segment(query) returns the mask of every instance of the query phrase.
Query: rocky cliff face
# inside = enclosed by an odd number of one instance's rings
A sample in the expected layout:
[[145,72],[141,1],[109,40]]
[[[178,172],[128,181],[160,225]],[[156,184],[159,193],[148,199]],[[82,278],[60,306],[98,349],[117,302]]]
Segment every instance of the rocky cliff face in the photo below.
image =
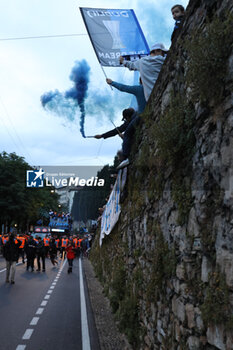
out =
[[137,133],[132,153],[132,161],[128,173],[128,180],[122,203],[122,212],[119,222],[110,235],[104,239],[102,248],[98,247],[98,239],[92,250],[92,261],[109,297],[121,330],[126,333],[134,349],[194,349],[233,349],[233,144],[233,53],[232,49],[233,41],[233,6],[230,0],[215,1],[191,0],[187,10],[187,15],[182,30],[174,40],[170,51],[142,118],[143,122]]

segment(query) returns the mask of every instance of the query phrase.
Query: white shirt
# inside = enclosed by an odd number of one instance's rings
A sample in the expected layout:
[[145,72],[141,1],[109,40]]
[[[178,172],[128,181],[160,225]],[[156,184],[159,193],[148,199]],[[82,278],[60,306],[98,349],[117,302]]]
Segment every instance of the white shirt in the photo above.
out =
[[126,61],[123,62],[124,66],[131,70],[139,70],[142,81],[144,92],[145,98],[147,102],[155,83],[157,79],[162,66],[164,62],[166,57],[160,56],[151,56],[151,55],[142,58],[134,62]]

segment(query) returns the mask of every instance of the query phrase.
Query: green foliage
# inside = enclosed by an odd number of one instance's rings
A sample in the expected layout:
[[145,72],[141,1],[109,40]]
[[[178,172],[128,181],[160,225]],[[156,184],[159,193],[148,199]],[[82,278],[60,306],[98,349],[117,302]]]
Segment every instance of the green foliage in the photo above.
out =
[[120,330],[126,334],[130,343],[132,344],[135,350],[139,348],[140,338],[140,331],[141,333],[138,314],[139,314],[138,300],[137,296],[133,293],[129,286],[128,287],[128,292],[126,296],[122,302],[118,314],[119,322],[119,326]]
[[58,208],[58,195],[55,193],[51,194],[51,190],[54,187],[34,188],[26,188],[26,170],[33,169],[29,164],[25,162],[23,157],[18,156],[14,153],[7,154],[6,152],[0,153],[0,223],[8,223],[8,226],[13,223],[17,223],[19,229],[26,230],[29,224],[35,224],[40,217],[44,220],[44,224],[48,224],[48,213],[51,207],[56,211]]
[[192,206],[193,202],[191,190],[191,186],[186,180],[186,183],[182,177],[178,177],[176,178],[175,178],[172,184],[172,197],[176,204],[177,204],[179,216],[178,214],[177,224],[182,225],[187,222],[188,216],[188,215]]
[[111,288],[113,291],[110,298],[110,303],[112,307],[114,313],[118,310],[120,302],[123,300],[126,288],[126,274],[125,267],[122,262],[121,264],[118,260],[118,266],[116,266],[113,272],[113,279],[111,284]]
[[200,225],[201,241],[204,253],[210,258],[214,261],[215,259],[215,251],[216,233],[213,227],[213,223],[217,212],[222,207],[222,203],[224,194],[223,190],[220,188],[218,184],[214,184],[212,188],[211,189],[211,196],[209,196],[206,202],[205,210],[205,218]]
[[221,272],[217,270],[217,271],[212,273],[210,276],[209,284],[207,288],[206,295],[203,305],[201,307],[202,317],[204,322],[206,326],[213,325],[224,324],[228,330],[233,330],[233,316],[231,302],[230,304],[229,289],[226,283],[225,276]]
[[148,282],[147,294],[147,298],[148,302],[157,301],[159,294],[169,278],[175,274],[176,262],[176,257],[174,249],[170,250],[167,243],[164,239],[161,229],[157,228],[156,237],[156,244],[153,252],[152,263],[152,270],[149,283]]
[[220,100],[224,89],[224,83],[227,71],[227,59],[232,51],[233,34],[232,27],[233,19],[233,15],[229,14],[225,19],[215,17],[212,21],[208,23],[204,31],[194,29],[191,38],[187,38],[185,42],[185,47],[190,58],[187,65],[187,71],[186,78],[189,85],[192,89],[192,98],[194,102],[200,100],[204,102],[212,100],[217,104]]
[[159,121],[153,125],[150,132],[150,136],[154,138],[157,142],[158,152],[157,156],[167,165],[172,165],[174,168],[183,166],[188,160],[190,160],[193,154],[195,143],[195,138],[193,130],[194,122],[194,110],[193,105],[188,103],[184,95],[178,94],[176,96],[172,93],[169,107],[161,117]]

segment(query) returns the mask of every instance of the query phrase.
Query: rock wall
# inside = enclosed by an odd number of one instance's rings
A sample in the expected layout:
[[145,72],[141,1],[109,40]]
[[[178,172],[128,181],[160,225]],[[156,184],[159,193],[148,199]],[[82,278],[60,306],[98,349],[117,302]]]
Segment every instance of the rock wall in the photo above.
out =
[[150,98],[147,108],[142,117],[143,121],[136,133],[126,187],[122,197],[122,211],[119,222],[110,235],[105,238],[101,249],[96,238],[91,257],[97,275],[104,286],[106,294],[109,298],[121,331],[127,335],[133,349],[161,349],[165,350],[198,349],[233,349],[233,153],[233,60],[232,43],[233,4],[230,0],[215,1],[191,0],[188,6],[186,18],[182,29],[175,39]]

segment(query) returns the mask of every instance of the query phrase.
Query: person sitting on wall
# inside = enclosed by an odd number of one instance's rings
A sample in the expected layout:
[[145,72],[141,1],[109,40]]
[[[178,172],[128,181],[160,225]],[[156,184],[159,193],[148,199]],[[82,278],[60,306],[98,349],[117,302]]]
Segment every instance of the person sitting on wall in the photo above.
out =
[[[122,113],[124,122],[121,126],[100,135],[95,135],[95,138],[99,139],[102,138],[106,139],[107,138],[120,134],[120,135],[123,139],[121,158],[122,163],[118,166],[118,170],[122,167],[127,166],[129,163],[128,157],[129,157],[132,140],[132,138],[134,134],[136,125],[138,125],[140,118],[136,112],[133,108],[127,108],[129,109],[124,109]],[[121,134],[124,130],[124,136]]]
[[[122,121],[124,121],[125,122],[118,127],[115,127],[115,128],[107,132],[102,134],[98,134],[94,136],[97,140],[98,139],[104,138],[104,139],[118,135],[123,139],[123,134],[122,134],[127,128],[129,124],[132,120],[135,115],[134,114],[136,113],[134,109],[132,108],[127,108],[129,109],[124,109],[122,113],[123,116]],[[129,111],[129,113],[126,112]]]
[[119,59],[121,64],[122,64],[130,70],[135,70],[140,72],[144,93],[147,102],[149,98],[163,64],[165,60],[167,51],[163,44],[159,43],[155,43],[151,48],[149,56],[142,57],[142,58],[136,61],[130,62],[132,61],[126,61],[121,55]]
[[175,21],[174,29],[171,38],[172,41],[178,32],[178,28],[179,30],[182,26],[185,14],[185,10],[183,6],[181,5],[174,5],[171,9],[172,14],[173,18]]

